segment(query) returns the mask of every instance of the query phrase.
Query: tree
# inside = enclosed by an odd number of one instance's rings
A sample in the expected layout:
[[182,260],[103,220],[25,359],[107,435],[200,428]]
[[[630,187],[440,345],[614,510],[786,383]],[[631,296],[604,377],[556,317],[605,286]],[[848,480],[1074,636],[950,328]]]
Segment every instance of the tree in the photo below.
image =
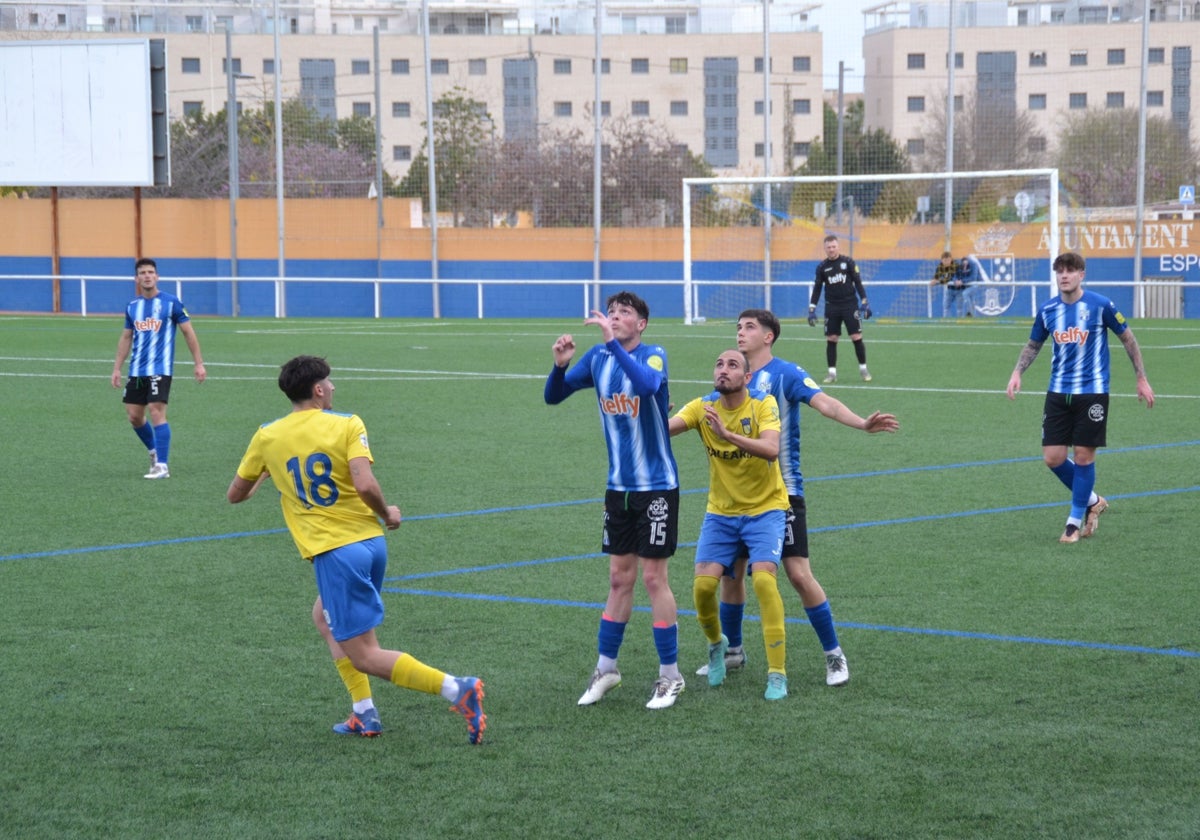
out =
[[[488,151],[493,122],[484,102],[471,98],[468,91],[457,86],[433,102],[433,129],[437,195],[439,204],[450,207],[455,226],[459,225],[459,218],[469,207],[479,209],[472,195],[487,178]],[[429,183],[428,136],[396,191],[399,196],[420,197],[426,207],[430,206]],[[421,124],[428,127],[427,120]]]
[[[1044,146],[1035,121],[1028,111],[1018,111],[1014,102],[1009,99],[980,99],[974,92],[964,97],[962,107],[955,109],[953,171],[977,171],[1038,168],[1044,166],[1044,154],[1037,150]],[[923,171],[946,171],[946,99],[943,91],[939,98],[935,98],[922,124],[921,135],[925,151],[921,161]]]
[[[1072,202],[1084,206],[1129,206],[1136,202],[1138,121],[1137,109],[1089,110],[1069,117],[1057,141],[1056,164],[1060,171],[1060,180],[1064,191]],[[1198,175],[1197,150],[1193,148],[1185,131],[1166,117],[1149,117],[1146,121],[1146,142],[1145,201],[1149,203],[1174,201],[1180,184],[1195,184]]]
[[[898,142],[882,129],[867,131],[864,127],[864,103],[860,100],[850,104],[843,116],[842,145],[842,175],[905,173],[912,171],[908,156]],[[845,184],[842,191],[844,200],[858,212],[869,216],[896,221],[907,219],[914,213],[916,195],[908,182],[862,182]],[[835,110],[826,102],[823,113],[824,137],[813,139],[807,161],[793,173],[803,176],[837,175],[838,116]],[[793,191],[790,204],[793,215],[808,216],[815,201],[833,203],[836,198],[836,187],[832,184],[798,185]]]

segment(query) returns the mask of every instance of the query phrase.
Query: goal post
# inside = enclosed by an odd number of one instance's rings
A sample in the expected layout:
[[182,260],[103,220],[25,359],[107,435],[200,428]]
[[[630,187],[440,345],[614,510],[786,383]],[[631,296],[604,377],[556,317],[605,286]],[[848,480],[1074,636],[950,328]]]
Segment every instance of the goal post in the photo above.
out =
[[[1003,316],[1026,287],[1032,301],[1054,280],[1050,266],[1059,246],[1059,182],[1057,169],[824,176],[688,178],[682,182],[684,316],[687,324],[716,318],[733,320],[745,308],[769,308],[783,319],[806,316],[816,265],[822,260],[825,235],[838,235],[842,253],[856,259],[874,312],[887,318],[928,318],[942,315],[942,289],[929,285],[942,251],[949,250],[957,261],[968,257],[980,270],[981,282],[972,296],[973,315]],[[953,212],[946,214],[947,196]]]

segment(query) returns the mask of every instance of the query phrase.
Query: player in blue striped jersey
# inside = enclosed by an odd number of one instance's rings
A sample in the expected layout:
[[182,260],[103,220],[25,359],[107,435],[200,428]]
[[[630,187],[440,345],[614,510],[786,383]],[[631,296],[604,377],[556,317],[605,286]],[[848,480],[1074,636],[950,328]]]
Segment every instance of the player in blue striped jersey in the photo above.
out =
[[[1020,391],[1022,374],[1030,367],[1046,340],[1053,339],[1051,374],[1043,409],[1042,440],[1044,464],[1071,490],[1071,507],[1060,543],[1073,543],[1096,532],[1099,515],[1108,509],[1108,501],[1094,492],[1096,450],[1106,445],[1109,397],[1110,363],[1107,335],[1110,331],[1120,339],[1133,365],[1138,399],[1153,408],[1155,395],[1147,379],[1140,349],[1128,323],[1110,299],[1082,288],[1086,260],[1075,252],[1060,254],[1053,263],[1059,294],[1041,306],[1006,389],[1010,400]],[[1068,448],[1073,448],[1073,459],[1068,457]]]
[[138,295],[126,308],[124,329],[119,340],[111,382],[114,388],[121,387],[122,367],[126,358],[130,359],[129,378],[125,385],[123,399],[131,426],[150,454],[150,470],[144,477],[148,479],[169,478],[168,462],[172,433],[166,416],[173,371],[176,329],[183,335],[194,361],[194,375],[198,383],[204,382],[207,376],[198,339],[183,304],[178,297],[159,290],[156,261],[142,257],[134,264]]
[[604,343],[593,346],[568,370],[577,346],[571,334],[561,335],[553,345],[554,365],[545,385],[544,398],[548,404],[558,404],[577,391],[591,387],[596,393],[609,464],[603,532],[603,550],[610,555],[610,587],[598,634],[599,657],[588,687],[577,703],[591,706],[621,682],[616,659],[632,612],[634,586],[641,566],[643,583],[651,601],[653,637],[661,664],[648,709],[670,708],[685,685],[678,667],[677,603],[669,585],[667,564],[677,545],[679,493],[677,472],[668,429],[669,400],[667,358],[662,346],[642,344],[641,337],[648,323],[649,308],[642,298],[625,290],[607,298],[606,313],[596,310],[583,323],[600,327]]
[[[774,346],[781,333],[781,324],[773,312],[763,309],[749,309],[740,313],[737,324],[737,346],[747,357],[751,370],[750,389],[767,392],[775,398],[780,414],[781,430],[778,460],[789,497],[787,527],[782,555],[783,567],[821,644],[826,664],[826,684],[832,686],[844,685],[849,679],[848,665],[840,644],[826,593],[811,569],[807,530],[807,512],[801,463],[801,407],[806,404],[825,417],[870,434],[897,431],[900,426],[894,415],[875,412],[864,418],[856,414],[839,400],[823,391],[803,367],[773,356]],[[722,630],[731,641],[726,667],[740,668],[746,660],[741,645],[741,629],[746,593],[743,561],[721,583],[720,613]],[[706,664],[698,673],[708,673]]]

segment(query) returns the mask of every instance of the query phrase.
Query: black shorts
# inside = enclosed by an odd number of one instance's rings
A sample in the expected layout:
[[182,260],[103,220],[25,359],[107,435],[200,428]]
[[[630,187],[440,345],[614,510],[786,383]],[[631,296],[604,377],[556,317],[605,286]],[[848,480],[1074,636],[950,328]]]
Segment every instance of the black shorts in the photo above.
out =
[[827,308],[825,313],[824,332],[825,336],[833,336],[840,335],[842,326],[844,323],[848,335],[862,333],[862,326],[857,309],[843,309],[831,310]]
[[809,551],[807,533],[806,503],[803,496],[789,496],[790,507],[787,513],[784,544],[781,557],[809,557]]
[[662,559],[671,557],[677,548],[679,508],[679,489],[670,490],[636,491],[627,492],[610,490],[606,491],[602,550],[609,555],[635,554],[641,558]]
[[146,405],[150,403],[168,403],[169,392],[171,387],[172,377],[155,375],[147,377],[132,377],[127,381],[124,391],[123,402],[127,404]]
[[1048,392],[1045,398],[1042,425],[1042,446],[1070,446],[1074,445],[1096,448],[1105,447],[1109,399],[1109,394],[1067,394]]

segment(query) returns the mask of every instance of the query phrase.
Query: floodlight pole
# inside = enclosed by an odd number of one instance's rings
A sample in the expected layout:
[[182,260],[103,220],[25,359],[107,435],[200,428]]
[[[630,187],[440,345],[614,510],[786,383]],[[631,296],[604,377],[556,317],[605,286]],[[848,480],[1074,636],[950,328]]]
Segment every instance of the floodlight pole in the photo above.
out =
[[238,133],[236,101],[236,82],[233,69],[231,30],[227,24],[225,31],[225,69],[227,84],[227,104],[226,109],[228,136],[230,243],[231,308],[233,317],[237,317],[239,307],[238,302],[237,219],[237,211],[236,207],[239,195]]

